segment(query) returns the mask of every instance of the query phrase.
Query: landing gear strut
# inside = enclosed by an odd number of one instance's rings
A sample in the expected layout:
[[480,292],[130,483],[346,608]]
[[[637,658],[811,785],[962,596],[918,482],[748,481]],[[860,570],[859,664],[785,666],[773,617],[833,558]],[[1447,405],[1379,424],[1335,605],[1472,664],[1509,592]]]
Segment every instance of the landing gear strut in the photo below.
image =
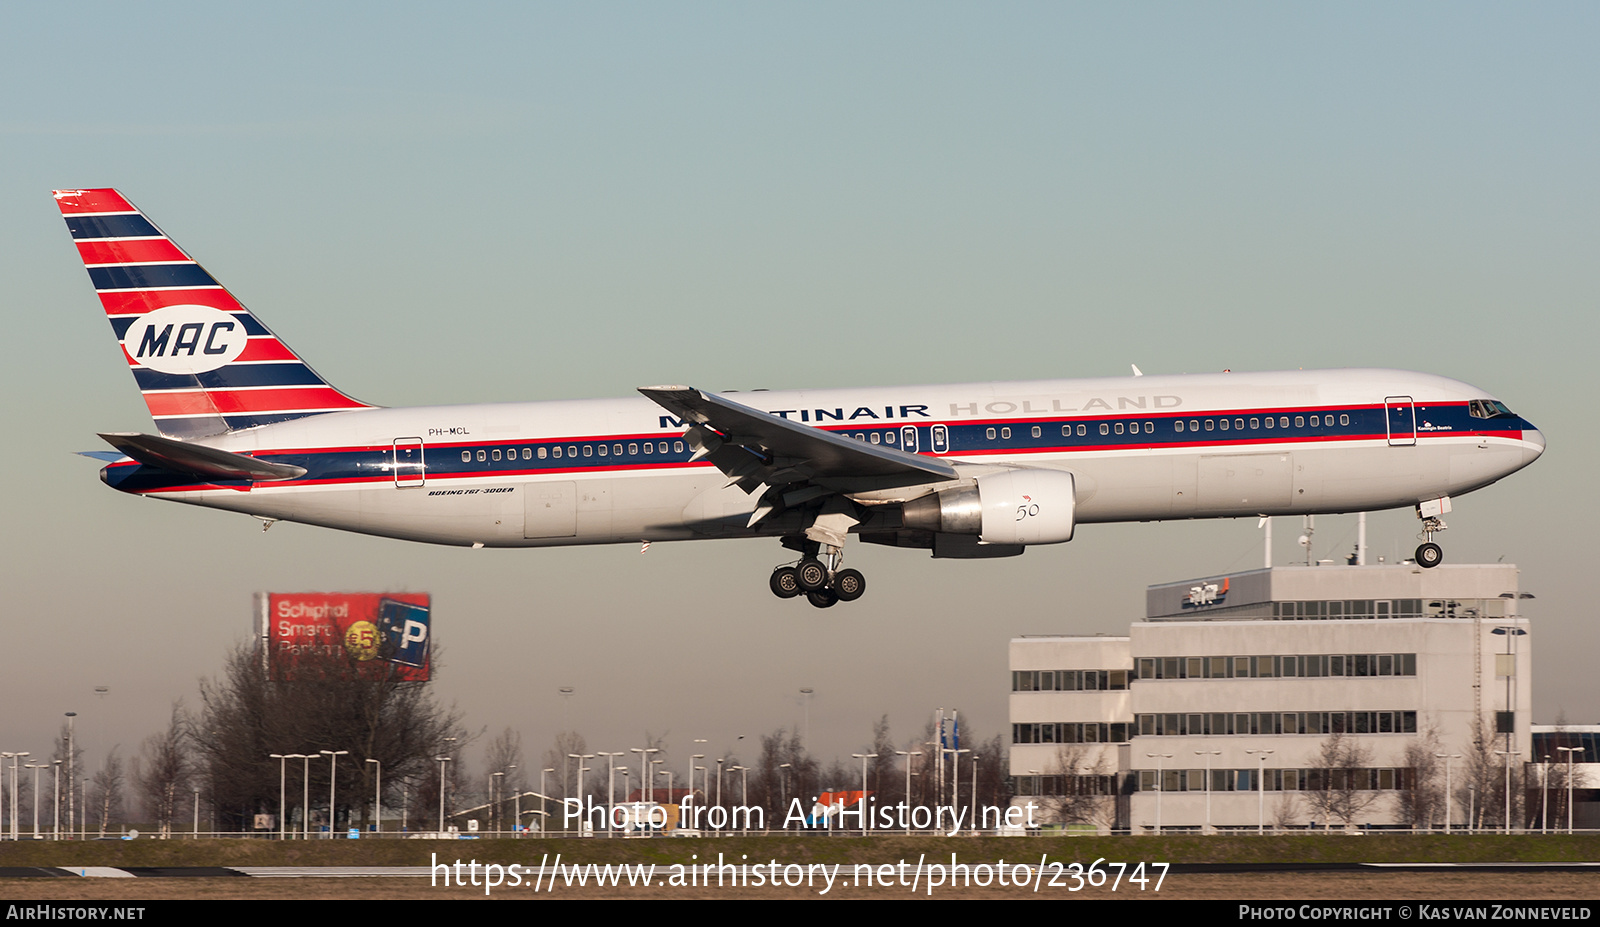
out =
[[860,598],[865,593],[866,583],[864,575],[856,569],[840,569],[844,555],[839,547],[806,541],[802,547],[804,556],[795,564],[780,566],[773,571],[769,583],[772,592],[780,598],[793,598],[803,594],[812,605],[819,608],[827,608],[841,601],[849,602]]
[[1414,556],[1415,563],[1423,568],[1430,569],[1440,564],[1443,559],[1442,548],[1433,541],[1435,533],[1445,530],[1447,526],[1440,516],[1452,509],[1448,496],[1418,504],[1416,511],[1422,522],[1422,532],[1420,536],[1424,542],[1416,550]]

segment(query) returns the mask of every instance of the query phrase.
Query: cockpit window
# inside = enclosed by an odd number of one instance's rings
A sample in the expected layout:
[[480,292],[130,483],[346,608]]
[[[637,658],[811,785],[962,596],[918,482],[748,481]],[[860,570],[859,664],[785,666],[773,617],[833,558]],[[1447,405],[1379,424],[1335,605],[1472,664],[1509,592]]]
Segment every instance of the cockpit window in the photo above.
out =
[[1514,413],[1503,403],[1493,399],[1481,399],[1469,401],[1469,412],[1472,417],[1487,419],[1515,417]]

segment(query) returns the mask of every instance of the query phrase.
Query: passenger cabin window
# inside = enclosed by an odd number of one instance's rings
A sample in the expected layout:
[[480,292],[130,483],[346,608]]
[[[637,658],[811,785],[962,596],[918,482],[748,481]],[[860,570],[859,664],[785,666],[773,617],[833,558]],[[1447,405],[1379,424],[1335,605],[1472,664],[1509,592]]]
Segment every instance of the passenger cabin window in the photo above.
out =
[[991,427],[986,429],[986,439],[991,440],[995,439],[996,435],[996,429]]
[[1300,428],[1304,427],[1305,422],[1303,416],[1295,416],[1295,427]]
[[1031,434],[1033,438],[1040,438],[1042,435],[1042,431],[1040,426],[1033,426],[1031,430]]
[[876,445],[880,443],[880,434],[876,432],[870,433],[870,443]]
[[1245,426],[1244,418],[1239,418],[1234,420],[1234,428],[1237,430],[1243,430]]
[[1274,428],[1274,419],[1270,416],[1265,418],[1264,422],[1265,424],[1265,428],[1270,430],[1270,429]]
[[1012,435],[1011,434],[1011,427],[1002,427],[1001,432],[1001,437],[1004,439],[1010,439]]
[[1175,420],[1174,423],[1176,432],[1180,433],[1184,432],[1185,428],[1185,423],[1181,420]]
[[1249,427],[1252,429],[1258,429],[1260,426],[1259,419],[1253,416],[1249,421]]
[[481,449],[476,452],[476,457],[479,462],[482,462],[486,461],[487,456],[485,451]]
[[1079,436],[1086,436],[1086,426],[1083,424],[1078,424],[1076,427],[1076,434]]
[[1114,428],[1116,434],[1120,435],[1124,433],[1124,423],[1120,422],[1115,423]]
[[1106,423],[1100,423],[1099,427],[1099,431],[1101,435],[1105,435],[1109,434],[1109,425]]
[[501,460],[501,450],[497,448],[492,450],[492,460],[497,462]]
[[461,452],[461,457],[463,462],[471,462],[471,452],[465,450]]
[[553,449],[553,457],[557,459],[562,458],[563,454],[563,449],[559,446],[555,446]]
[[537,452],[537,457],[542,460],[547,458],[547,448],[540,446]]
[[[598,447],[599,456],[607,456],[608,450],[607,446],[601,443]],[[587,454],[587,445],[586,447],[586,456]]]
[[1339,424],[1342,426],[1347,426],[1349,423],[1349,418],[1348,414],[1341,414],[1339,418]]

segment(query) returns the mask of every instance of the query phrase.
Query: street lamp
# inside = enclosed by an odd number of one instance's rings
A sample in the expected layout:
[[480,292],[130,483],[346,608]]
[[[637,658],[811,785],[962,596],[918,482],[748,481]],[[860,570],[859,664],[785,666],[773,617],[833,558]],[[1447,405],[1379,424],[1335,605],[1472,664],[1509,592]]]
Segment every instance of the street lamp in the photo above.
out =
[[1511,756],[1520,755],[1520,751],[1508,750],[1506,751],[1493,751],[1498,755],[1504,756],[1505,779],[1504,816],[1504,833],[1511,834],[1511,811],[1512,801],[1511,778]]
[[336,820],[335,792],[337,755],[348,755],[348,751],[344,750],[337,751],[321,750],[321,754],[329,756],[331,761],[330,776],[330,801],[328,825],[328,839],[333,839]]
[[38,764],[28,763],[26,767],[34,770],[33,794],[34,801],[32,833],[33,839],[39,839],[38,808],[39,797],[38,778],[38,772],[40,769],[47,768],[47,764]]
[[1444,758],[1447,762],[1447,782],[1445,800],[1446,820],[1445,825],[1446,835],[1450,834],[1452,829],[1451,816],[1451,806],[1453,799],[1451,780],[1451,759],[1462,758],[1462,754],[1446,754],[1440,753],[1434,755],[1438,758]]
[[911,757],[923,755],[922,751],[897,751],[896,754],[905,757],[905,786],[904,803],[906,811],[906,833],[909,837],[911,830],[911,817],[910,813],[911,803],[911,790],[912,762]]
[[1211,757],[1222,755],[1220,750],[1205,751],[1195,750],[1195,755],[1205,757],[1205,774],[1206,780],[1205,785],[1206,803],[1205,826],[1204,832],[1210,833],[1212,829],[1211,824],[1211,793],[1212,789],[1211,762]]
[[1573,833],[1573,798],[1574,794],[1573,765],[1573,754],[1582,751],[1583,747],[1557,747],[1556,749],[1567,754],[1567,783],[1568,799],[1567,803],[1568,819],[1568,834]]
[[286,820],[285,816],[286,794],[286,761],[289,755],[269,754],[270,758],[276,758],[280,760],[280,840],[285,839]]
[[615,805],[615,798],[614,783],[616,768],[616,758],[626,754],[620,751],[614,752],[597,751],[596,756],[602,756],[607,757],[608,775],[608,780],[606,830],[608,839],[613,837]]
[[381,773],[382,765],[379,759],[367,758],[364,762],[376,765],[376,771],[374,795],[374,832],[381,836],[382,831],[381,824]]
[[[499,803],[503,798],[504,772],[495,772],[490,775],[489,789],[490,797],[490,831],[496,833],[500,832],[498,824],[500,820]],[[497,800],[496,794],[503,797]]]
[[1258,835],[1264,835],[1264,768],[1267,757],[1273,754],[1275,750],[1262,749],[1258,750],[1246,750],[1247,755],[1256,755],[1259,761],[1258,778]]
[[303,785],[302,840],[309,840],[309,760],[319,756],[306,754],[307,755],[290,755],[303,759]]
[[1153,758],[1157,760],[1157,769],[1156,788],[1157,794],[1156,817],[1156,835],[1160,836],[1162,832],[1161,821],[1162,793],[1164,789],[1164,774],[1161,760],[1173,758],[1173,754],[1147,753],[1147,758]]
[[448,755],[438,755],[433,758],[440,764],[439,779],[439,834],[442,839],[446,831],[445,806],[445,795],[446,787],[445,764],[452,760]]

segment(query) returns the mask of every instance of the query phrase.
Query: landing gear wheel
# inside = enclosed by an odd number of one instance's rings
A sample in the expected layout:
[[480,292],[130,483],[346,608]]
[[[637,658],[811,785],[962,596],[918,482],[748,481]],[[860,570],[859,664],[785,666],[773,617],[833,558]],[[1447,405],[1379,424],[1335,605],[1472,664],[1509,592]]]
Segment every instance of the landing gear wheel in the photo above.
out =
[[865,591],[866,585],[863,573],[853,569],[845,569],[835,574],[831,588],[839,600],[847,602],[860,598]]
[[826,589],[814,591],[806,593],[807,598],[814,607],[821,608],[827,608],[832,606],[839,601],[839,597],[832,590]]
[[1441,547],[1434,543],[1430,542],[1420,545],[1415,552],[1415,563],[1424,568],[1434,568],[1442,562],[1443,556]]
[[777,597],[785,599],[796,597],[802,591],[800,587],[796,569],[792,567],[782,567],[772,572],[769,582],[771,590]]
[[800,591],[813,593],[824,588],[827,584],[829,576],[827,570],[819,560],[809,557],[800,561],[795,570]]

